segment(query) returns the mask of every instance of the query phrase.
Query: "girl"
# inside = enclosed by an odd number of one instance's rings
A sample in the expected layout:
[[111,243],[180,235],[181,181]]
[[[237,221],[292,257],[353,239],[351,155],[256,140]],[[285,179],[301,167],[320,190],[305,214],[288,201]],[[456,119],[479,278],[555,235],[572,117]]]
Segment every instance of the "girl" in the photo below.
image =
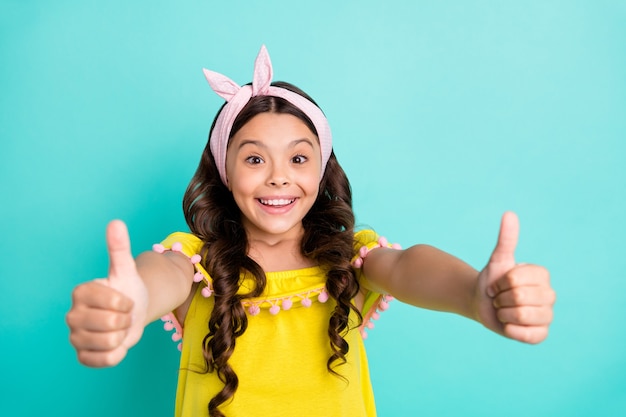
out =
[[272,67],[264,46],[256,59],[253,84],[241,87],[221,74],[204,70],[211,87],[226,100],[215,120],[201,162],[184,196],[183,208],[191,233],[175,233],[133,260],[126,225],[113,220],[106,229],[110,266],[109,277],[80,285],[73,291],[73,304],[66,317],[80,363],[95,367],[115,366],[139,340],[146,325],[162,315],[167,329],[175,329],[173,339],[183,339],[175,415],[245,416],[256,415],[372,416],[376,414],[364,346],[365,330],[393,297],[416,306],[462,314],[500,334],[527,343],[539,343],[547,337],[555,295],[544,267],[514,264],[519,222],[513,213],[504,213],[497,245],[486,267],[480,273],[460,260],[435,248],[419,244],[402,251],[368,229],[355,233],[349,182],[333,154],[328,122],[312,99],[288,83],[271,83]]

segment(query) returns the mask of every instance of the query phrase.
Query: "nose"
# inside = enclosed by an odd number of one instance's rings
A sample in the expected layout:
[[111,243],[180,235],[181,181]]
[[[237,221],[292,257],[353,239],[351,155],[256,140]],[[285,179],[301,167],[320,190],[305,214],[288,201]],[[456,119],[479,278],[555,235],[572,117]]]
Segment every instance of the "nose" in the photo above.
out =
[[274,163],[272,167],[268,180],[268,184],[274,187],[282,187],[286,186],[290,184],[289,176],[287,167]]

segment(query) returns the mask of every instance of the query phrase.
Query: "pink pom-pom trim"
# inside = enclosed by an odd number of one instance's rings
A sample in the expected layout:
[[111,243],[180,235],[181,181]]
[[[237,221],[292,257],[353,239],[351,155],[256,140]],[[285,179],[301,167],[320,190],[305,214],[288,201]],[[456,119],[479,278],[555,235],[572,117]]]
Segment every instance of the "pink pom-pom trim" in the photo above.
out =
[[171,336],[172,340],[175,342],[182,340],[183,331],[182,327],[178,322],[174,314],[173,313],[169,313],[161,317],[161,319],[164,323],[163,326],[164,330],[169,331],[174,330],[174,332]]
[[[196,267],[196,271],[193,277],[193,282],[198,283],[204,281],[204,275],[197,269],[197,265],[201,262],[202,258],[200,254],[195,254],[189,258],[190,262]],[[183,246],[181,242],[176,242],[172,244],[170,251],[179,252],[184,254],[183,250]],[[154,244],[152,248],[154,252],[160,253],[164,253],[167,249],[161,244]],[[206,287],[201,290],[202,297],[203,296],[206,298],[210,297],[213,293],[210,287]]]
[[[365,316],[359,332],[364,340],[368,337],[367,329],[373,329],[374,325],[373,320],[378,320],[380,316],[379,311],[384,311],[388,309],[388,302],[394,299],[392,296],[386,295],[380,298],[376,305],[371,308],[369,313]],[[389,244],[385,237],[380,237],[376,245],[369,249],[366,245],[359,247],[358,256],[352,263],[354,267],[358,268],[362,267],[364,258],[374,249],[380,247],[390,247],[394,249],[401,249],[399,244]],[[270,314],[274,315],[278,314],[281,310],[286,311],[291,309],[293,305],[293,301],[290,297],[285,299],[273,299],[262,301],[261,304],[266,303],[271,303],[269,310]],[[182,341],[182,327],[175,321],[175,317],[171,313],[161,318],[164,322],[164,329],[168,331],[175,330],[171,337],[175,341]],[[311,307],[312,301],[309,297],[313,294],[317,293],[317,290],[312,290],[305,294],[299,294],[295,296],[301,297],[301,305],[306,308]],[[322,288],[317,295],[317,301],[321,303],[327,302],[330,297],[325,288]],[[253,316],[258,315],[261,310],[259,302],[248,305],[248,313]],[[211,297],[213,294],[209,281],[207,286],[201,289],[201,295],[206,298]],[[175,252],[183,252],[183,246],[181,242],[176,242],[171,245],[171,250]],[[202,282],[206,277],[198,270],[193,277],[193,281],[197,283]],[[152,250],[158,253],[164,253],[167,249],[161,244],[153,244]],[[195,266],[201,262],[201,255],[195,254],[189,258],[191,263]],[[177,345],[179,351],[182,350],[182,342]]]
[[380,317],[379,311],[384,311],[388,309],[390,304],[387,304],[395,298],[389,295],[381,295],[376,302],[363,317],[363,322],[360,328],[361,335],[363,339],[367,339],[367,329],[373,329],[375,326],[374,320],[378,320]]
[[272,305],[274,306],[270,307],[269,312],[273,315],[275,315],[279,313],[280,309],[281,308],[277,305]]
[[389,244],[388,240],[384,237],[379,237],[375,245],[372,246],[372,248],[368,248],[368,246],[364,245],[359,248],[358,255],[352,262],[352,265],[356,268],[361,268],[363,265],[365,257],[373,250],[380,247],[390,247],[394,249],[401,249],[401,246],[398,244]]
[[[160,318],[164,323],[163,327],[167,331],[175,330],[171,337],[174,342],[182,341],[183,331],[182,327],[178,322],[172,312]],[[189,256],[190,263],[196,268],[196,272],[194,273],[193,280],[196,284],[204,280],[204,275],[197,269],[197,265],[201,262],[202,258],[198,253],[190,257]],[[201,295],[206,298],[210,297],[214,293],[210,287],[210,283],[207,280],[207,286],[201,289]],[[181,242],[176,242],[171,245],[171,251],[183,253],[183,246]],[[152,247],[153,251],[157,253],[164,253],[167,249],[164,245],[156,243]],[[178,350],[182,352],[182,342],[177,345]]]
[[291,309],[291,308],[293,304],[292,300],[290,298],[282,301],[282,310],[287,310]]

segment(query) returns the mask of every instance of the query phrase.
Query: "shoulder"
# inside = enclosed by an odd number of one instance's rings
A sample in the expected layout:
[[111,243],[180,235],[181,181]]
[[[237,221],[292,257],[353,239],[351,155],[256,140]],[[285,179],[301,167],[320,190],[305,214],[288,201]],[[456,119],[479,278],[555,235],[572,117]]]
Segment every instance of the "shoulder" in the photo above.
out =
[[355,232],[354,237],[354,246],[357,252],[362,247],[367,247],[368,249],[372,249],[378,247],[387,247],[397,249],[399,249],[399,244],[392,244],[383,236],[381,236],[372,229],[365,229]]
[[355,244],[359,245],[366,245],[369,243],[378,241],[378,234],[372,229],[364,229],[354,232],[354,238]]
[[354,234],[354,253],[351,264],[357,268],[361,267],[366,256],[374,249],[383,247],[395,249],[400,249],[400,245],[395,243],[391,244],[385,237],[381,236],[372,229],[365,229],[359,231]]
[[355,232],[354,237],[354,241],[353,245],[354,251],[354,256],[353,261],[357,258],[362,258],[366,255],[368,251],[377,247],[381,246],[381,238],[374,230],[370,229],[366,229]]
[[167,236],[160,244],[164,249],[170,250],[172,249],[180,251],[187,255],[188,257],[192,257],[194,254],[198,254],[201,250],[204,242],[200,238],[193,234],[184,232],[174,232]]

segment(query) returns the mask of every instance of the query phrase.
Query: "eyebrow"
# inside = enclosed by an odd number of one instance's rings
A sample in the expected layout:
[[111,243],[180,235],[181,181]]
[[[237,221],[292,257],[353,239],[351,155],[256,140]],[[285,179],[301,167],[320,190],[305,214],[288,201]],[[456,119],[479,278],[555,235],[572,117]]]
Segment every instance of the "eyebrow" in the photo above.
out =
[[[262,148],[267,148],[267,146],[262,142],[257,140],[247,139],[246,140],[242,140],[242,141],[239,145],[238,149],[240,149],[246,145],[255,145]],[[301,143],[305,143],[312,147],[313,149],[313,144],[311,140],[307,138],[303,138],[299,139],[295,139],[289,143],[289,147],[292,148],[296,146]]]

